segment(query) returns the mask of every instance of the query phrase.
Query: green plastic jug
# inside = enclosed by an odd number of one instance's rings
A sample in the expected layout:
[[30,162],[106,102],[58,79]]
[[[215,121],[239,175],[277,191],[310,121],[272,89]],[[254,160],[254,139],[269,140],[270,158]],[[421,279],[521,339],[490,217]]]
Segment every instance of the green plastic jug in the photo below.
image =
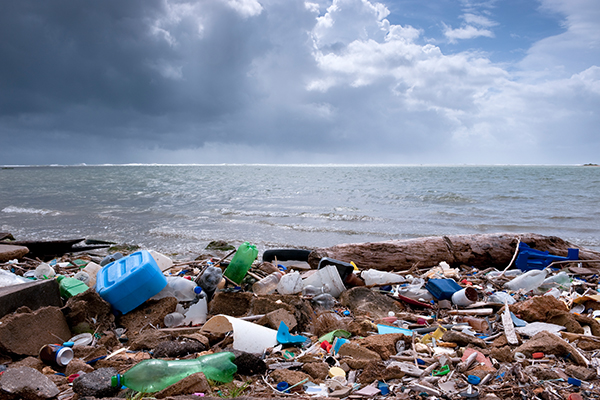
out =
[[84,292],[90,288],[86,284],[78,279],[74,278],[66,277],[62,275],[58,275],[57,279],[59,286],[61,297],[65,298],[69,298]]
[[237,250],[225,271],[224,275],[236,284],[240,284],[250,269],[254,260],[256,260],[258,253],[255,245],[252,245],[248,242],[244,242]]

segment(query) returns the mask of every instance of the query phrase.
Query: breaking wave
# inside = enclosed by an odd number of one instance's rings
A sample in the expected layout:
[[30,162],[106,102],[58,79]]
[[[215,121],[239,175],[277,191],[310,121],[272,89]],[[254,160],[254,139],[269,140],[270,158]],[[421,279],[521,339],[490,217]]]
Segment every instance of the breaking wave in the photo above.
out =
[[61,214],[59,211],[43,209],[28,208],[9,206],[2,209],[2,212],[8,213],[21,214],[32,214],[47,215],[51,215],[56,216]]

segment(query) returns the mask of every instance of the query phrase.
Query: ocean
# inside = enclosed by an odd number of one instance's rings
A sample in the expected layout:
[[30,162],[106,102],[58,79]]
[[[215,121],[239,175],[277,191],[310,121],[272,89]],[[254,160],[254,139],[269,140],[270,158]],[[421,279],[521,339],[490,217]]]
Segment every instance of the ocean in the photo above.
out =
[[0,170],[0,232],[11,232],[17,240],[44,240],[86,238],[125,243],[184,257],[202,253],[207,244],[214,240],[224,240],[236,246],[245,241],[255,244],[261,253],[266,249],[293,247],[303,248],[326,247],[343,243],[369,242],[443,235],[493,233],[534,233],[557,236],[581,246],[600,251],[600,168],[584,166],[398,166],[376,165],[108,165],[104,166],[81,166],[5,167]]

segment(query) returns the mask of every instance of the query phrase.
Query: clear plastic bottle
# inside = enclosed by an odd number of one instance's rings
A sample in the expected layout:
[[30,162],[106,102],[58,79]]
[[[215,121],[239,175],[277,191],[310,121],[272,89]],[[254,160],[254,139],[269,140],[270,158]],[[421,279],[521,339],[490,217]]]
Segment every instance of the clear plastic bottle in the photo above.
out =
[[223,383],[227,383],[233,381],[233,376],[237,371],[237,367],[233,362],[235,355],[230,352],[219,352],[221,353],[210,354],[193,359],[177,360],[168,360],[155,359],[143,360],[121,375],[112,376],[111,383],[113,387],[118,387],[125,386],[135,391],[147,393],[151,393],[159,391],[173,384],[178,382],[188,376],[198,372],[203,372],[207,379]]
[[571,283],[571,279],[565,271],[562,271],[557,274],[549,277],[545,279],[542,283],[539,288],[543,292],[548,291],[553,288],[557,288],[561,290],[569,290]]
[[151,299],[158,300],[167,297],[176,297],[179,302],[185,302],[197,300],[197,293],[201,290],[194,281],[178,276],[167,276],[167,286]]
[[275,272],[270,274],[264,278],[254,283],[252,287],[253,292],[257,294],[262,295],[273,293],[277,288],[278,283],[283,275],[283,273],[279,271],[280,272]]
[[542,270],[531,270],[523,274],[518,276],[510,281],[504,284],[505,287],[509,289],[514,291],[522,289],[526,292],[528,292],[537,288],[543,283],[546,277],[547,272],[546,268]]
[[323,286],[317,287],[312,285],[308,285],[303,288],[301,293],[305,296],[315,296],[326,293],[329,293],[330,290],[329,285],[325,284]]
[[328,310],[332,309],[335,304],[335,298],[331,295],[327,293],[323,293],[316,296],[311,299],[311,302],[315,307]]
[[184,322],[185,316],[182,314],[178,312],[172,312],[174,313],[167,314],[164,319],[164,323],[166,327],[170,328],[171,327],[176,327],[182,325]]
[[208,266],[201,275],[196,281],[203,291],[210,295],[212,295],[223,278],[223,274],[222,270],[218,267],[212,266]]

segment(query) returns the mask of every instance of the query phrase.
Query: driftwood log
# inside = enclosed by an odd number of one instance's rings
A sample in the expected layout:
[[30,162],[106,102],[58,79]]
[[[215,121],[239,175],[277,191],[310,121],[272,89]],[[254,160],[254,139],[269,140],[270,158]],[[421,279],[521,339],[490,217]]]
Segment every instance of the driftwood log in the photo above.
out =
[[[600,260],[600,252],[578,247],[558,237],[541,235],[532,233],[515,234],[509,233],[500,233],[496,234],[483,234],[428,237],[404,240],[394,240],[368,243],[342,244],[326,248],[318,248],[311,252],[308,261],[312,268],[317,268],[319,261],[323,256],[347,262],[353,261],[360,269],[367,269],[371,268],[386,271],[400,271],[407,270],[416,265],[419,269],[433,267],[444,261],[454,267],[459,267],[463,265],[480,269],[495,268],[502,270],[510,263],[515,251],[519,239],[534,249],[542,251],[548,251],[551,255],[567,256],[567,248],[580,248],[579,256],[580,260]],[[600,263],[588,265],[600,267]]]

